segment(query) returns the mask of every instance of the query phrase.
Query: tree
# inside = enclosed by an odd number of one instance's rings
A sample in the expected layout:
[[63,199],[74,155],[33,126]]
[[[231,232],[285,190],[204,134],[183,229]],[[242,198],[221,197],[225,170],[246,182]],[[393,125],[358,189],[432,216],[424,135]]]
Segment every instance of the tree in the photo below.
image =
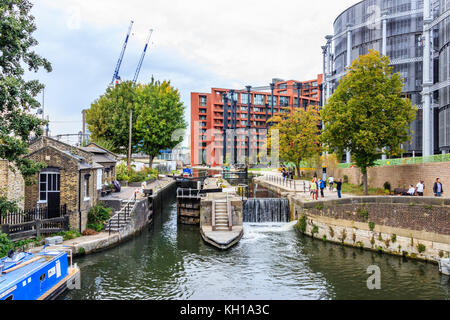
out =
[[322,139],[328,147],[331,152],[336,152],[341,155],[347,150],[351,152],[352,158],[363,174],[364,194],[368,195],[367,168],[372,167],[379,157],[382,150],[389,156],[399,155],[401,151],[401,144],[410,140],[409,132],[410,124],[416,118],[417,109],[410,100],[402,96],[403,82],[399,73],[393,73],[393,68],[389,66],[389,58],[385,56],[381,57],[379,52],[372,50],[366,55],[360,56],[349,69],[347,75],[342,78],[335,92],[331,97],[321,113],[325,125],[325,129],[322,134]]
[[154,158],[160,154],[161,150],[173,148],[183,141],[183,136],[176,137],[172,136],[179,130],[186,129],[186,123],[184,119],[184,106],[180,99],[180,95],[177,89],[173,88],[170,83],[166,81],[160,82],[152,79],[151,83],[137,87],[137,105],[146,107],[140,107],[136,123],[137,130],[140,143],[140,150],[149,156],[149,164],[151,168]]
[[[321,152],[320,137],[320,132],[319,128],[320,122],[320,118],[319,113],[314,106],[309,106],[306,111],[303,109],[296,109],[289,114],[286,118],[282,119],[281,117],[277,116],[273,118],[273,122],[277,124],[270,130],[270,134],[273,129],[279,130],[279,151],[280,159],[284,161],[293,163],[296,167],[298,176],[300,176],[300,172],[301,162]],[[267,140],[270,142],[270,138]]]
[[[36,29],[34,18],[30,13],[33,4],[26,0],[2,0],[0,4],[0,113],[1,117],[0,126],[0,159],[4,159],[13,164],[22,174],[27,184],[34,182],[32,178],[44,165],[22,157],[28,153],[28,144],[32,136],[37,137],[42,135],[44,122],[32,113],[41,105],[35,98],[45,87],[38,80],[24,81],[25,66],[30,71],[36,72],[43,67],[48,73],[52,71],[51,64],[31,49],[39,43],[32,35]],[[1,211],[2,215],[13,207],[6,200],[4,196],[0,200],[0,208],[9,208]]]
[[166,81],[161,83],[152,79],[149,84],[136,85],[129,81],[107,89],[106,93],[94,102],[86,113],[86,119],[92,140],[102,145],[108,144],[114,146],[110,151],[122,154],[129,146],[130,111],[133,111],[132,124],[132,152],[143,152],[149,155],[150,166],[154,159],[163,149],[172,148],[181,142],[179,138],[172,141],[172,134],[178,129],[187,128],[184,119],[184,107],[180,100],[179,92]]
[[132,151],[137,152],[139,142],[136,129],[134,125],[137,118],[137,108],[139,107],[136,103],[136,91],[135,86],[132,81],[127,81],[113,87],[109,87],[106,91],[107,92],[94,102],[86,113],[86,120],[88,129],[91,133],[91,141],[100,143],[98,145],[105,145],[106,142],[113,149],[109,150],[115,153],[122,153],[128,150],[129,144],[130,111],[133,111],[132,144]]

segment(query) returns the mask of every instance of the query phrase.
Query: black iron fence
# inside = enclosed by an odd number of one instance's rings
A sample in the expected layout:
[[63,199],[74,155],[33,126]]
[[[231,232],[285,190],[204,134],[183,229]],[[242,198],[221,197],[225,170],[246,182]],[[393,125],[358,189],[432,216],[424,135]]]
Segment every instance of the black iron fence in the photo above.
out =
[[14,241],[56,233],[69,230],[69,217],[67,213],[67,205],[63,205],[55,210],[53,209],[50,213],[47,207],[43,207],[34,209],[15,212],[0,216],[0,231],[5,234],[13,241]]
[[44,207],[27,210],[21,210],[14,212],[9,213],[0,216],[0,225],[4,225],[6,224],[11,225],[15,225],[24,223],[31,222],[38,220],[45,220],[51,218],[59,218],[65,216],[67,213],[67,205],[65,204],[54,210],[50,212],[49,211],[48,207]]

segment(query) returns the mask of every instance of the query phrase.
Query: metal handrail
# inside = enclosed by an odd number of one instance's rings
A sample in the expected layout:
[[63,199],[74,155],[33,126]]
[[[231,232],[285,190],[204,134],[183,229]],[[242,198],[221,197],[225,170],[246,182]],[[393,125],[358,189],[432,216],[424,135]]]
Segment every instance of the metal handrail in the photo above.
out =
[[216,227],[215,222],[215,200],[212,200],[212,231],[215,231]]
[[229,231],[232,231],[233,226],[232,217],[231,206],[231,202],[228,198],[228,192],[227,195],[227,211],[229,227]]
[[[109,222],[109,236],[111,233],[111,222],[116,216],[117,218],[117,229],[120,230],[121,230],[120,225],[120,218],[122,214],[125,214],[125,217],[129,217],[131,212],[133,211],[137,204],[137,195],[135,191],[134,194],[130,199],[129,199],[124,207],[117,213],[112,217],[110,218]],[[134,201],[133,207],[130,210],[130,203]]]

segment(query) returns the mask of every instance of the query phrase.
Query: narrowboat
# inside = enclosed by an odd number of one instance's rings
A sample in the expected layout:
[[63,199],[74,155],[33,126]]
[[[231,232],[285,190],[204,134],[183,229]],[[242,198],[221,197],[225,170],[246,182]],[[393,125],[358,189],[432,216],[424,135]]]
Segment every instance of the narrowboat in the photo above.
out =
[[72,251],[65,247],[45,247],[40,253],[34,253],[22,252],[18,253],[10,252],[7,257],[0,259],[0,300],[53,300],[67,289],[76,289],[80,282],[80,271],[76,264],[72,266]]

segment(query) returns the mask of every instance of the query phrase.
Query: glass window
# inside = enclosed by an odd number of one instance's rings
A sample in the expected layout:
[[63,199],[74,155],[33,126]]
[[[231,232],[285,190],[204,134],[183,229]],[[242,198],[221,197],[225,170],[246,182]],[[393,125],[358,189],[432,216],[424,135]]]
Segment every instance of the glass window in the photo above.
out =
[[[278,105],[278,98],[277,96],[273,96],[273,101],[274,106]],[[272,103],[272,96],[270,95],[268,95],[267,98],[267,102],[270,106]]]
[[255,105],[264,105],[264,95],[255,95]]
[[242,93],[241,92],[240,97],[241,104],[248,104],[248,94],[246,93]]
[[200,96],[200,106],[204,106],[203,107],[207,106],[207,97],[205,96]]
[[85,177],[84,182],[84,195],[85,199],[89,198],[89,177]]

